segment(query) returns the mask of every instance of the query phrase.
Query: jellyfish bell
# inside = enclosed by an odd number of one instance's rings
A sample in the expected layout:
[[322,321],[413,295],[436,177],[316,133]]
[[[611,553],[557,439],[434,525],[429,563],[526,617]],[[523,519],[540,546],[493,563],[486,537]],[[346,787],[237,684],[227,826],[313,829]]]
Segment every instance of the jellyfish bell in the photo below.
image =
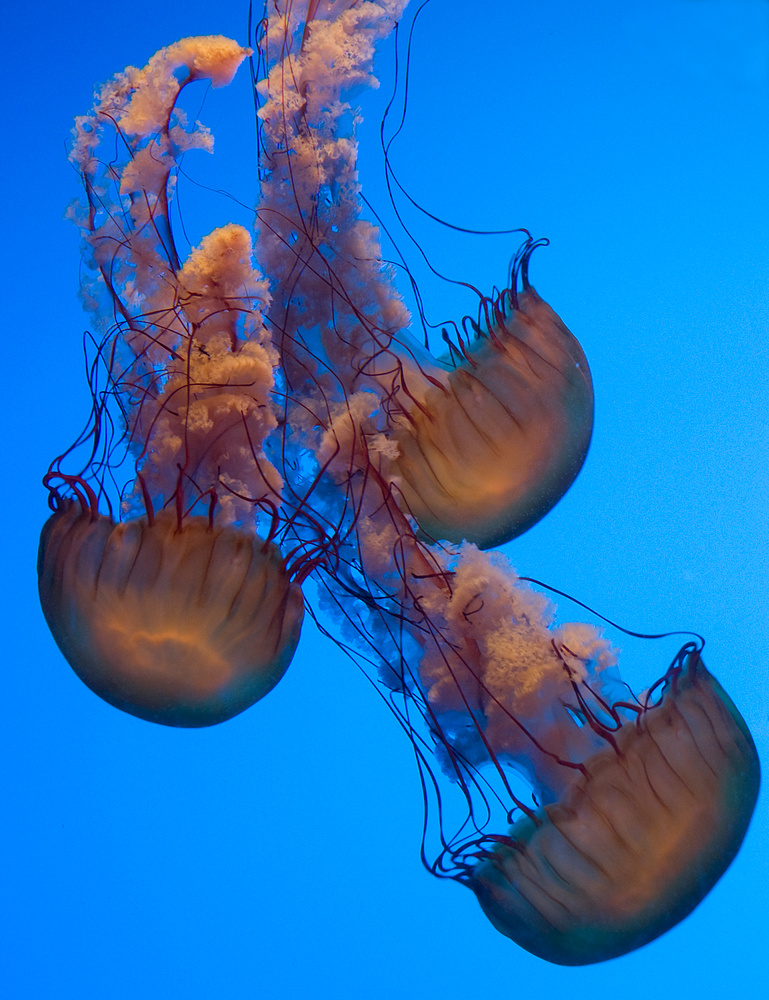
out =
[[667,676],[660,704],[645,709],[615,732],[606,748],[587,760],[560,800],[518,821],[464,880],[497,930],[540,958],[560,965],[582,965],[613,959],[652,941],[686,917],[709,892],[734,859],[746,833],[758,795],[760,771],[756,748],[743,720],[726,693],[705,668],[697,650],[684,651]]
[[532,527],[563,497],[581,469],[589,447],[593,424],[593,388],[587,360],[578,342],[555,313],[525,280],[523,292],[515,293],[516,271],[512,288],[489,305],[491,314],[486,325],[476,324],[477,339],[461,349],[460,362],[439,383],[435,377],[416,405],[400,418],[391,436],[397,446],[398,456],[387,464],[386,473],[425,540],[469,541],[484,549],[504,544]]
[[42,531],[38,564],[40,601],[51,632],[72,669],[91,690],[115,707],[146,720],[176,727],[203,727],[225,721],[253,705],[275,686],[289,665],[299,639],[303,613],[302,589],[292,580],[278,547],[248,532],[228,526],[213,528],[206,517],[189,517],[179,526],[175,513],[162,511],[153,517],[115,523],[112,518],[83,510],[77,501],[64,499]]

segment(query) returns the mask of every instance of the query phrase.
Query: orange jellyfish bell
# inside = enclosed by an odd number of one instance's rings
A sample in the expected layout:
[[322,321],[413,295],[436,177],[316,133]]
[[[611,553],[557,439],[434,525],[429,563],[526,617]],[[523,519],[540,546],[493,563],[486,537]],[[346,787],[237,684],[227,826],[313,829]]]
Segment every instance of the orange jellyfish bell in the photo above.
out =
[[[400,453],[386,471],[409,514],[416,519],[422,536],[430,540],[469,541],[484,549],[503,544],[532,527],[561,499],[577,476],[586,457],[592,433],[594,401],[589,367],[579,342],[528,283],[526,273],[529,254],[537,244],[527,240],[512,276],[512,287],[487,305],[487,319],[475,326],[477,340],[461,348],[460,361],[440,384],[433,383],[392,434]],[[519,268],[524,280],[523,292],[515,292]]]
[[578,778],[556,802],[518,821],[465,879],[493,925],[504,935],[539,957],[561,965],[583,965],[615,958],[652,941],[690,914],[730,866],[747,831],[759,791],[760,769],[756,749],[746,725],[726,693],[704,667],[697,651],[684,648],[667,676],[662,701],[620,727],[611,738],[611,744],[585,761]]
[[301,587],[291,581],[278,547],[238,528],[211,528],[206,517],[185,519],[180,529],[171,512],[116,524],[108,517],[81,510],[79,503],[65,500],[43,528],[38,563],[40,600],[49,627],[68,663],[87,686],[111,705],[146,720],[177,727],[201,727],[225,721],[248,708],[270,691],[283,675],[297,646],[303,615]]

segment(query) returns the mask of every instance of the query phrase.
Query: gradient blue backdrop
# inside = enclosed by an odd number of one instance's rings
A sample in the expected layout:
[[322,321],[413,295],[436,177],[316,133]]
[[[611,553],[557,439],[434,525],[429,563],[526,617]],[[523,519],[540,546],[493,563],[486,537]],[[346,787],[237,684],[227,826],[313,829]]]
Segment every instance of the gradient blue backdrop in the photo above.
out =
[[[207,731],[173,731],[134,720],[101,703],[74,677],[49,636],[37,604],[34,568],[38,531],[48,511],[39,477],[84,423],[88,404],[81,354],[77,233],[61,216],[79,187],[65,153],[71,118],[89,109],[95,84],[185,34],[224,33],[245,40],[246,2],[140,0],[129,4],[43,0],[4,11],[3,250],[5,385],[4,683],[2,860],[4,904],[0,934],[0,993],[10,998],[368,998],[509,998],[538,995],[561,1000],[697,998],[760,993],[765,988],[769,835],[765,795],[738,861],[695,914],[663,939],[624,959],[588,969],[550,968],[495,933],[467,891],[427,876],[418,863],[421,799],[409,745],[355,667],[308,627],[287,678],[264,702],[232,722]],[[469,228],[527,227],[552,242],[533,259],[532,280],[581,340],[592,366],[597,400],[595,439],[583,473],[565,499],[542,523],[507,548],[521,572],[541,577],[636,629],[699,628],[707,637],[706,660],[746,717],[765,761],[769,735],[766,608],[769,273],[769,5],[763,0],[491,0],[482,4],[433,0],[416,31],[409,119],[392,160],[412,195],[431,211]],[[216,132],[216,155],[192,154],[184,165],[191,177],[251,205],[255,197],[253,116],[247,71],[228,90],[196,94],[189,103]],[[408,224],[436,266],[483,289],[502,282],[516,237],[485,239],[451,235],[411,213]],[[391,49],[381,53],[382,91],[365,96],[361,167],[367,194],[384,209],[378,126],[392,71]],[[248,209],[183,181],[179,197],[190,240],[231,219],[249,222]],[[672,649],[621,640],[626,673],[641,687],[661,674]],[[429,313],[436,321],[459,314],[473,303],[418,272]]]

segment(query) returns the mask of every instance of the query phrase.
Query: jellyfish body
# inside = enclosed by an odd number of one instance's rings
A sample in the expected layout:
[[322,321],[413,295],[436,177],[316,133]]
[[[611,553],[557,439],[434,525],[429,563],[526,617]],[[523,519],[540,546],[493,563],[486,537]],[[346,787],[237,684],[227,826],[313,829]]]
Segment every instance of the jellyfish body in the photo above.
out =
[[83,682],[107,702],[137,717],[171,726],[198,727],[219,723],[245,710],[266,694],[282,678],[298,642],[303,614],[301,588],[291,581],[280,552],[274,545],[232,527],[211,528],[206,518],[188,518],[179,529],[173,513],[159,513],[150,525],[145,517],[116,524],[110,518],[81,511],[78,503],[65,501],[43,528],[39,557],[39,585],[42,608],[53,635],[66,659]]
[[[411,320],[394,282],[393,268],[383,265],[377,230],[362,219],[354,129],[344,91],[373,79],[370,75],[376,41],[388,34],[406,6],[403,0],[325,5],[293,3],[284,12],[272,3],[263,50],[269,76],[259,85],[264,177],[258,215],[257,254],[264,272],[273,278],[270,320],[279,337],[283,365],[292,387],[286,420],[327,430],[337,415],[334,404],[347,404],[355,392],[367,392],[372,403],[360,430],[369,452],[363,464],[385,479],[425,540],[469,541],[485,548],[511,540],[537,522],[561,499],[583,465],[593,430],[593,391],[587,360],[576,338],[527,282],[528,259],[536,243],[527,238],[510,275],[511,286],[492,300],[479,295],[479,316],[471,343],[457,333],[459,363],[449,369],[415,346],[410,334]],[[303,13],[317,18],[307,25]]]
[[737,854],[753,812],[759,788],[759,766],[756,749],[744,722],[723,690],[705,668],[697,652],[692,652],[666,683],[660,704],[644,710],[612,735],[612,744],[586,760],[579,776],[559,801],[519,821],[466,879],[495,928],[530,952],[558,965],[583,965],[618,957],[653,940],[687,916],[711,889]]
[[[156,54],[142,71],[131,67],[101,89],[93,113],[77,120],[71,156],[84,180],[85,203],[71,211],[82,232],[88,276],[82,294],[100,335],[92,378],[93,411],[90,425],[75,446],[53,463],[46,478],[54,513],[42,532],[38,567],[41,604],[52,633],[75,673],[108,703],[144,719],[172,726],[208,726],[228,719],[252,705],[276,684],[292,659],[304,614],[296,563],[255,530],[261,516],[273,532],[283,484],[263,445],[277,421],[271,395],[278,358],[261,314],[268,295],[265,281],[252,266],[252,240],[243,227],[228,224],[205,237],[181,263],[168,216],[175,171],[185,151],[211,148],[211,136],[199,123],[190,127],[175,103],[184,84],[206,78],[216,86],[227,84],[249,51],[227,38],[185,39]],[[87,464],[74,474],[63,469],[80,446],[87,448]],[[126,468],[130,479],[115,499],[114,484]],[[118,154],[103,149],[117,139]]]
[[399,452],[386,471],[425,537],[460,542],[466,539],[484,549],[508,542],[535,524],[561,499],[581,469],[588,450],[593,424],[593,389],[588,364],[579,343],[552,310],[529,285],[520,294],[504,293],[509,305],[505,311],[498,305],[495,321],[448,376],[448,385],[433,385],[392,434]]

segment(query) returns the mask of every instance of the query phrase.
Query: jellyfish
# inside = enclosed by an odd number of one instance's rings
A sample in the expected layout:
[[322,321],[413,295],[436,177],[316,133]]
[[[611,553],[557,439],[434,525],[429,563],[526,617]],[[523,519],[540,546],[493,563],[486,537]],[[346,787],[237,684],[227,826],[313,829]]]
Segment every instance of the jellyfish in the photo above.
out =
[[759,766],[755,747],[746,725],[729,698],[703,665],[698,647],[684,646],[665,677],[661,700],[636,706],[637,718],[621,723],[617,705],[609,707],[615,723],[584,707],[580,719],[606,741],[606,746],[581,762],[578,778],[552,804],[521,818],[489,850],[478,852],[482,862],[468,870],[465,878],[496,929],[540,958],[562,965],[581,965],[618,957],[651,941],[686,917],[712,888],[734,858],[744,838],[759,791]]
[[[186,39],[158,53],[143,70],[129,68],[100,90],[93,113],[77,120],[71,158],[83,176],[86,201],[71,211],[82,232],[90,278],[83,287],[83,300],[97,322],[96,363],[92,368],[93,416],[75,447],[53,462],[45,479],[54,513],[43,529],[39,554],[39,590],[44,615],[62,652],[79,677],[108,703],[141,718],[174,726],[205,726],[230,718],[263,697],[284,674],[298,642],[303,614],[299,564],[286,558],[270,538],[257,535],[255,507],[271,515],[283,489],[278,472],[263,453],[263,440],[277,422],[271,397],[278,360],[258,307],[268,294],[264,280],[251,266],[251,237],[242,227],[228,225],[209,234],[181,265],[170,228],[168,202],[175,168],[186,151],[211,148],[211,136],[202,126],[189,127],[176,102],[183,85],[204,78],[216,86],[227,84],[248,51],[225,38]],[[79,449],[86,448],[86,466],[71,472],[65,468]],[[129,471],[129,485],[111,489],[124,470]]]
[[542,518],[565,493],[582,467],[593,430],[593,388],[587,360],[575,337],[528,283],[528,264],[535,241],[527,240],[512,267],[511,286],[492,299],[479,298],[479,316],[469,341],[457,330],[452,362],[438,363],[410,335],[410,320],[389,267],[383,265],[377,232],[360,215],[360,194],[345,90],[370,83],[375,42],[388,33],[405,8],[405,1],[337,3],[309,3],[310,24],[305,23],[309,5],[293,2],[281,15],[273,4],[261,48],[267,73],[256,89],[260,97],[262,193],[258,213],[258,257],[267,275],[286,275],[289,296],[274,295],[270,315],[293,396],[323,398],[314,416],[322,427],[334,421],[333,402],[341,397],[369,410],[363,431],[372,467],[399,497],[399,504],[426,540],[471,541],[484,549],[511,540]]
[[[94,115],[78,121],[74,156],[86,183],[86,205],[77,212],[94,278],[83,294],[95,314],[106,318],[92,371],[93,414],[79,445],[88,456],[82,471],[67,471],[72,451],[53,462],[47,477],[54,513],[43,531],[40,558],[41,601],[53,634],[75,671],[109,702],[150,720],[189,726],[221,721],[249,706],[279,681],[298,641],[303,603],[380,689],[414,748],[427,808],[421,858],[432,873],[470,887],[496,929],[551,963],[584,964],[619,956],[654,939],[689,914],[731,863],[747,830],[760,782],[755,746],[737,710],[701,662],[702,642],[687,642],[659,681],[638,697],[621,681],[616,651],[599,626],[556,621],[554,605],[493,550],[543,518],[571,485],[585,460],[592,431],[593,389],[588,363],[577,340],[529,282],[531,254],[540,243],[525,233],[505,290],[478,297],[478,317],[455,325],[448,357],[436,358],[417,339],[392,266],[384,262],[377,229],[363,218],[351,89],[373,84],[374,49],[403,15],[406,0],[268,0],[256,40],[260,188],[254,245],[240,226],[217,229],[180,264],[167,210],[179,156],[211,145],[207,131],[186,122],[175,104],[180,86],[198,77],[225,84],[247,51],[224,39],[188,39],[160,52],[143,71],[128,70],[102,91]],[[459,823],[441,810],[447,782],[465,808]],[[124,159],[97,156],[105,130],[117,137]],[[130,468],[129,485],[115,488],[125,464]],[[119,521],[109,505],[117,491]]]

